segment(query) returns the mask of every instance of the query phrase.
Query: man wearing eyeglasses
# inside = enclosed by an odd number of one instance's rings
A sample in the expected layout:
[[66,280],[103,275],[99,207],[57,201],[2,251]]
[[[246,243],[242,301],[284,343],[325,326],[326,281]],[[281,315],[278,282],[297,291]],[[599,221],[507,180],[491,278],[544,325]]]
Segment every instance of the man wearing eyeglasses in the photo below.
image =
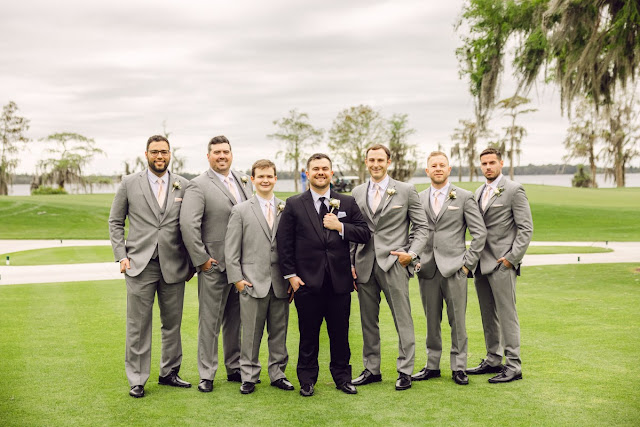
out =
[[[120,262],[120,271],[125,274],[127,293],[127,315],[125,369],[130,387],[129,394],[137,399],[144,396],[144,386],[150,375],[152,326],[154,298],[157,292],[161,319],[162,345],[159,378],[159,384],[185,388],[190,388],[191,384],[181,379],[178,375],[182,359],[181,335],[180,331],[182,318],[185,283],[194,273],[180,234],[179,219],[182,199],[188,180],[167,170],[171,157],[169,141],[163,136],[156,135],[148,138],[146,154],[149,169],[126,176],[117,190],[111,209],[109,220],[110,237],[116,262]],[[125,220],[128,216],[129,231],[125,242]]]

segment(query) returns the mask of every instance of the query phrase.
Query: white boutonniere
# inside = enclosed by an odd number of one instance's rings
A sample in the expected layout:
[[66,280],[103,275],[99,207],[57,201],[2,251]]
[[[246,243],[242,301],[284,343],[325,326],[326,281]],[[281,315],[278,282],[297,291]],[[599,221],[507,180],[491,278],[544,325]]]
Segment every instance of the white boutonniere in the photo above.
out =
[[243,187],[246,186],[247,183],[249,179],[246,175],[243,175],[241,178],[242,184],[243,182]]
[[329,202],[329,206],[331,207],[330,213],[333,213],[334,209],[339,210],[340,206],[340,200],[335,198],[331,198]]
[[456,191],[454,190],[452,190],[449,192],[448,199],[455,199],[457,198]]
[[504,188],[503,187],[499,187],[494,190],[494,194],[497,198],[498,197],[504,192]]
[[386,190],[387,198],[386,196],[385,202],[391,197],[396,194],[397,190],[394,188],[390,188]]
[[279,214],[283,211],[285,207],[285,203],[284,202],[280,202],[277,206],[277,214]]
[[172,192],[177,189],[179,190],[182,189],[181,183],[178,181],[174,181],[172,185],[172,189],[171,192]]

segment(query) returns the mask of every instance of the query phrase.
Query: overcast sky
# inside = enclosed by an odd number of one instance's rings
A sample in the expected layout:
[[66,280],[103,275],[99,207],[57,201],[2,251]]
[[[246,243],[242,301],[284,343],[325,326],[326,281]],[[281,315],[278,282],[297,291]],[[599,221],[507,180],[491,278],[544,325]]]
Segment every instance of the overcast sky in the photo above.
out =
[[[408,113],[410,126],[417,131],[411,138],[425,154],[442,144],[448,152],[452,144],[450,137],[460,118],[472,118],[473,106],[465,81],[459,79],[455,49],[461,42],[453,27],[462,7],[462,0],[442,1],[303,1],[281,0],[257,1],[68,1],[21,0],[4,3],[0,17],[0,104],[15,100],[22,115],[32,120],[28,135],[34,140],[21,158],[19,172],[33,172],[36,161],[43,156],[44,143],[36,140],[54,132],[76,132],[94,139],[108,154],[93,161],[89,173],[123,173],[123,162],[143,154],[148,136],[162,132],[162,122],[166,119],[172,145],[187,161],[186,171],[196,173],[207,169],[206,143],[213,136],[223,134],[232,141],[235,169],[246,169],[258,158],[272,158],[282,146],[265,136],[275,131],[272,121],[286,115],[293,107],[309,114],[313,125],[328,130],[337,114],[347,107],[368,103],[386,115]],[[556,89],[540,86],[530,96],[539,111],[521,119],[529,134],[524,141],[521,164],[560,163],[567,120],[561,116]],[[513,83],[508,75],[503,81],[502,98],[513,95]],[[501,132],[506,120],[495,114],[491,127]]]

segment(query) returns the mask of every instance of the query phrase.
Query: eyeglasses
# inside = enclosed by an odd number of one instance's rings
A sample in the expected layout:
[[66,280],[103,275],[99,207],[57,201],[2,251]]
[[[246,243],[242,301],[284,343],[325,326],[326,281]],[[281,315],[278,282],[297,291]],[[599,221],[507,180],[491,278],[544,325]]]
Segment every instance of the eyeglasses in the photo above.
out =
[[168,150],[151,150],[148,153],[153,157],[157,157],[160,153],[162,156],[166,156],[169,155],[170,151]]

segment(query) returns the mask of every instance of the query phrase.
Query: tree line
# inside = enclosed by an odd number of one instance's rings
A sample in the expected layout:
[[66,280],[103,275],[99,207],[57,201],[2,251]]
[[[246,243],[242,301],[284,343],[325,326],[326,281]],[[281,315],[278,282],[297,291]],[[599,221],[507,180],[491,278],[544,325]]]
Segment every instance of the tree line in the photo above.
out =
[[[460,140],[465,142],[458,148],[468,157],[477,138],[486,134],[491,115],[496,108],[515,108],[526,93],[540,80],[559,88],[561,112],[571,117],[571,124],[564,142],[567,153],[566,159],[588,160],[591,174],[588,185],[595,188],[596,159],[605,162],[607,174],[612,177],[619,188],[625,185],[625,171],[631,160],[639,155],[636,145],[639,137],[637,124],[640,110],[637,95],[638,67],[640,59],[640,3],[636,0],[602,0],[596,1],[550,0],[523,1],[507,0],[466,0],[457,27],[462,34],[462,45],[456,51],[460,65],[460,76],[466,80],[474,102],[474,119],[462,123]],[[516,93],[510,98],[497,102],[504,65],[509,56],[518,85]],[[508,139],[512,142],[507,150],[517,153],[520,130],[512,129]]]

